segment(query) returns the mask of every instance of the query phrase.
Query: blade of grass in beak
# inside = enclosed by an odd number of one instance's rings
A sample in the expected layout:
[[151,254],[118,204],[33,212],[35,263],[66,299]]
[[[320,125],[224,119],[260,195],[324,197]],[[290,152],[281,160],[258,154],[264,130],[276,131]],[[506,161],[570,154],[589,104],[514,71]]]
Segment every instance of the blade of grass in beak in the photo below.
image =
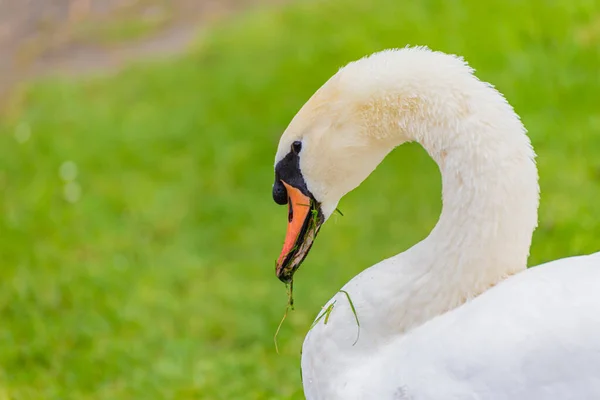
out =
[[293,288],[293,279],[288,286],[287,284],[286,286],[288,297],[288,301],[285,310],[284,314],[278,326],[274,335],[274,343],[277,355],[279,352],[277,338],[281,328],[290,310],[294,311]]

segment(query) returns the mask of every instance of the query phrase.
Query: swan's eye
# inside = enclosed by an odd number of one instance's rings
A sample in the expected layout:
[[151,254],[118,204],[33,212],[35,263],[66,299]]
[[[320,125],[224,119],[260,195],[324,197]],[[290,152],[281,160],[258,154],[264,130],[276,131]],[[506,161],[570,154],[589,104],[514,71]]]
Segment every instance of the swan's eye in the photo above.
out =
[[302,142],[298,141],[294,141],[291,146],[291,151],[296,154],[297,154],[301,151],[302,147]]

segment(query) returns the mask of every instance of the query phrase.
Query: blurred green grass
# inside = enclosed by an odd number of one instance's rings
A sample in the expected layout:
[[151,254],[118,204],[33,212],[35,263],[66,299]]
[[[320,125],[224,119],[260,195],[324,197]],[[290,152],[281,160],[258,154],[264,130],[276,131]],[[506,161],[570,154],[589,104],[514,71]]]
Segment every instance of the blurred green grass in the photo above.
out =
[[285,289],[274,276],[274,261],[283,242],[286,211],[272,202],[273,159],[279,136],[300,106],[339,66],[373,51],[416,43],[465,56],[481,78],[495,84],[513,104],[527,126],[539,156],[542,191],[540,226],[535,235],[530,264],[599,249],[600,225],[600,118],[597,94],[600,90],[600,4],[596,1],[420,1],[312,1],[250,12],[210,30],[189,53],[169,62],[134,64],[115,76],[78,81],[54,79],[36,83],[14,100],[0,123],[0,261],[0,399],[302,399],[299,366],[300,347],[304,334],[323,303],[358,271],[400,251],[424,237],[436,222],[440,208],[440,181],[435,165],[420,147],[410,144],[395,151],[361,187],[340,203],[344,217],[335,216],[325,227],[295,283],[296,310],[287,318],[279,338],[280,354],[275,354],[273,335],[286,305]]

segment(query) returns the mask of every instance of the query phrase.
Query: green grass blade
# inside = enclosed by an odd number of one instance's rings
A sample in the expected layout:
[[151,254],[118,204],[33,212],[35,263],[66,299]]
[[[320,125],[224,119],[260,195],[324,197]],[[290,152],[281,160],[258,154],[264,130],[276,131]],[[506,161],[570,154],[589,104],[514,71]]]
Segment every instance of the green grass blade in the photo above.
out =
[[344,290],[339,291],[345,294],[355,318],[357,325],[358,330],[356,339],[353,345],[355,345],[359,339],[360,335],[360,324],[358,316],[354,305],[348,292]]

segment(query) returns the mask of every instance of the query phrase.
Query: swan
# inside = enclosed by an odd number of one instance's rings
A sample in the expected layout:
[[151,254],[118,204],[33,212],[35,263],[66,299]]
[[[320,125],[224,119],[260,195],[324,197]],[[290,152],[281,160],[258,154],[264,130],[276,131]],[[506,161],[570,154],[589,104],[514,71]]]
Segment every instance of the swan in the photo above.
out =
[[491,85],[478,80],[464,59],[420,46],[381,51],[348,64],[328,80],[295,115],[281,137],[276,153],[273,198],[279,204],[288,204],[288,226],[283,248],[275,266],[278,278],[288,284],[308,253],[322,224],[331,216],[342,196],[357,187],[398,144],[418,141],[438,165],[442,178],[442,211],[438,222],[425,239],[408,249],[365,270],[349,281],[324,307],[303,342],[301,364],[306,399],[362,399],[417,400],[440,399],[600,399],[600,253],[561,259],[533,268],[526,268],[533,231],[536,227],[539,191],[535,154],[523,124],[503,96]]

